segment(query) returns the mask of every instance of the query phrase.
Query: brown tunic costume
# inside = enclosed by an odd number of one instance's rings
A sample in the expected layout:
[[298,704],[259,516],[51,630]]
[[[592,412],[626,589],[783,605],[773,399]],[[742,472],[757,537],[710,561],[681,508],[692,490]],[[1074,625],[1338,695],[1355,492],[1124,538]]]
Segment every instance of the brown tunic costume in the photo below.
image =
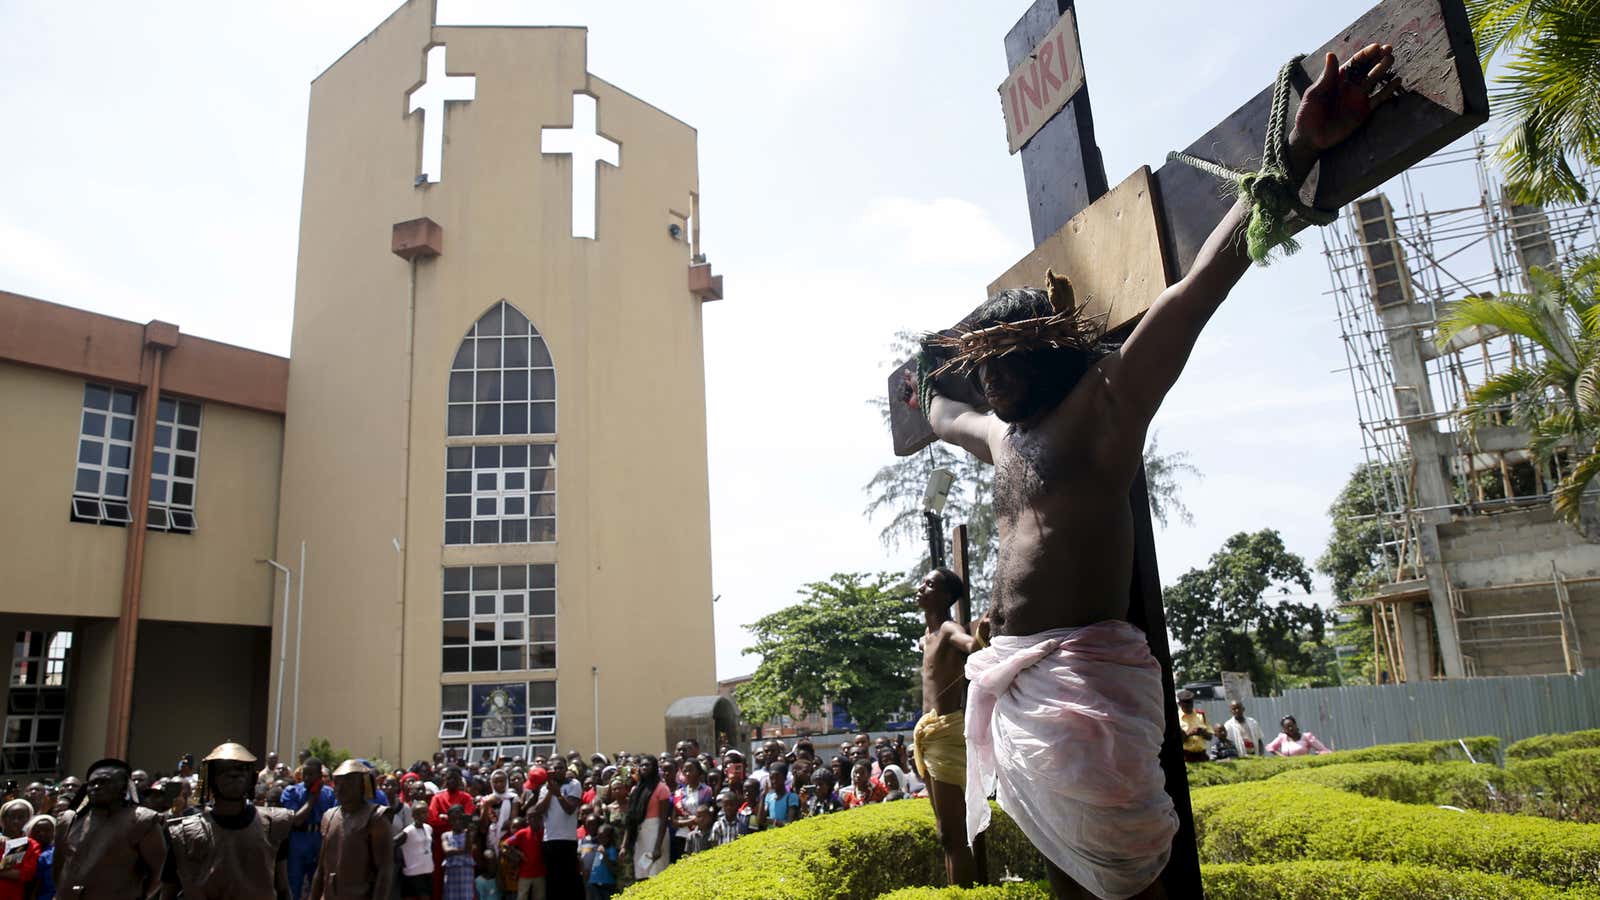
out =
[[349,814],[340,806],[325,813],[321,824],[322,844],[318,867],[311,893],[313,899],[320,897],[381,897],[387,900],[392,878],[392,859],[374,859],[372,829],[381,829],[383,847],[390,846],[388,822],[381,816],[378,806],[368,803],[356,814]]
[[161,837],[158,813],[142,807],[124,806],[108,811],[89,805],[78,812],[64,814],[56,847],[55,864],[58,895],[65,897],[80,896],[109,900],[141,900],[155,887],[165,850]]
[[186,900],[274,900],[276,867],[280,851],[290,832],[292,812],[277,808],[245,807],[253,815],[243,827],[227,827],[218,823],[211,810],[172,820],[165,826],[178,882]]

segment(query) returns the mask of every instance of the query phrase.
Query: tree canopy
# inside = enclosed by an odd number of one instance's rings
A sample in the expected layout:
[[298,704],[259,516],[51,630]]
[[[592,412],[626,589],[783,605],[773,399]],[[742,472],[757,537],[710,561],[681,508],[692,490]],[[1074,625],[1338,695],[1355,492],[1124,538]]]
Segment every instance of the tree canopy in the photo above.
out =
[[1182,647],[1173,657],[1179,681],[1218,680],[1222,671],[1248,672],[1258,692],[1274,692],[1286,686],[1332,682],[1325,665],[1332,654],[1323,643],[1326,615],[1317,605],[1284,599],[1296,588],[1311,593],[1311,574],[1302,557],[1287,550],[1277,530],[1266,529],[1253,533],[1242,532],[1231,536],[1202,569],[1191,569],[1162,591],[1170,630]]
[[761,662],[750,681],[736,689],[736,698],[747,721],[763,722],[785,715],[820,712],[826,700],[843,705],[863,729],[879,728],[907,700],[916,686],[921,656],[914,642],[924,630],[923,620],[899,574],[837,573],[826,581],[809,583],[798,592],[803,601],[768,615],[749,626],[756,642],[743,653],[760,655]]

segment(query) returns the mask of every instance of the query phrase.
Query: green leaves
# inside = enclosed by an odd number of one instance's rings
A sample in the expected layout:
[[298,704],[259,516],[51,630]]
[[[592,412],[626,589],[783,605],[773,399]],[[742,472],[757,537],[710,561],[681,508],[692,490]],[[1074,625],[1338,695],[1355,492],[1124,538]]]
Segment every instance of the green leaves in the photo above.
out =
[[1587,190],[1573,170],[1569,157],[1600,164],[1600,72],[1600,3],[1595,0],[1468,0],[1467,6],[1485,65],[1501,51],[1512,54],[1491,101],[1512,123],[1498,153],[1513,192],[1523,203],[1578,202],[1587,199]]
[[762,658],[751,680],[737,689],[736,696],[747,721],[762,722],[785,715],[819,712],[826,701],[842,704],[864,729],[878,728],[914,694],[920,657],[914,643],[924,629],[923,619],[898,575],[889,574],[837,573],[826,581],[807,584],[799,592],[804,601],[768,615],[749,626],[756,643],[743,652]]
[[[1535,269],[1530,273],[1534,289],[1531,293],[1468,297],[1450,305],[1440,320],[1437,342],[1441,347],[1471,329],[1513,334],[1528,341],[1541,352],[1526,356],[1509,370],[1490,377],[1470,393],[1464,417],[1470,429],[1510,422],[1528,432],[1530,448],[1547,471],[1556,459],[1564,460],[1563,476],[1553,492],[1553,508],[1571,523],[1578,524],[1583,494],[1600,473],[1596,444],[1600,437],[1600,257],[1586,256],[1576,261],[1564,274]],[[1600,0],[1590,3],[1600,10]]]

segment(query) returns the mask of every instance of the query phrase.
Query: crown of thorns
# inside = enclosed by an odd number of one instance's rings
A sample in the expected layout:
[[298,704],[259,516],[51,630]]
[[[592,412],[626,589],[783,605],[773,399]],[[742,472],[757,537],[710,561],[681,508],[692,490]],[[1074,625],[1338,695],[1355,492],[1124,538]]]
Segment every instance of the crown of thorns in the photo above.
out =
[[1096,345],[1104,333],[1105,315],[1084,316],[1088,301],[1077,302],[1070,280],[1047,269],[1046,278],[1052,314],[1011,322],[1003,322],[956,335],[932,334],[925,339],[924,346],[930,350],[951,352],[950,356],[930,373],[930,377],[938,377],[948,372],[969,373],[985,362],[1014,353],[1053,349],[1089,350]]

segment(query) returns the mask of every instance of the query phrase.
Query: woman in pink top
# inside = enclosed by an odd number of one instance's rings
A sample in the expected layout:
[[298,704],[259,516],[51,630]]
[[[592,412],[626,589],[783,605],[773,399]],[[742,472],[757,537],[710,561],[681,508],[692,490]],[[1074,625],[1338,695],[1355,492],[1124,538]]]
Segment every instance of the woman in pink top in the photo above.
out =
[[1281,732],[1265,749],[1270,754],[1287,757],[1315,754],[1320,755],[1331,751],[1309,732],[1301,732],[1293,716],[1284,716],[1280,722]]

